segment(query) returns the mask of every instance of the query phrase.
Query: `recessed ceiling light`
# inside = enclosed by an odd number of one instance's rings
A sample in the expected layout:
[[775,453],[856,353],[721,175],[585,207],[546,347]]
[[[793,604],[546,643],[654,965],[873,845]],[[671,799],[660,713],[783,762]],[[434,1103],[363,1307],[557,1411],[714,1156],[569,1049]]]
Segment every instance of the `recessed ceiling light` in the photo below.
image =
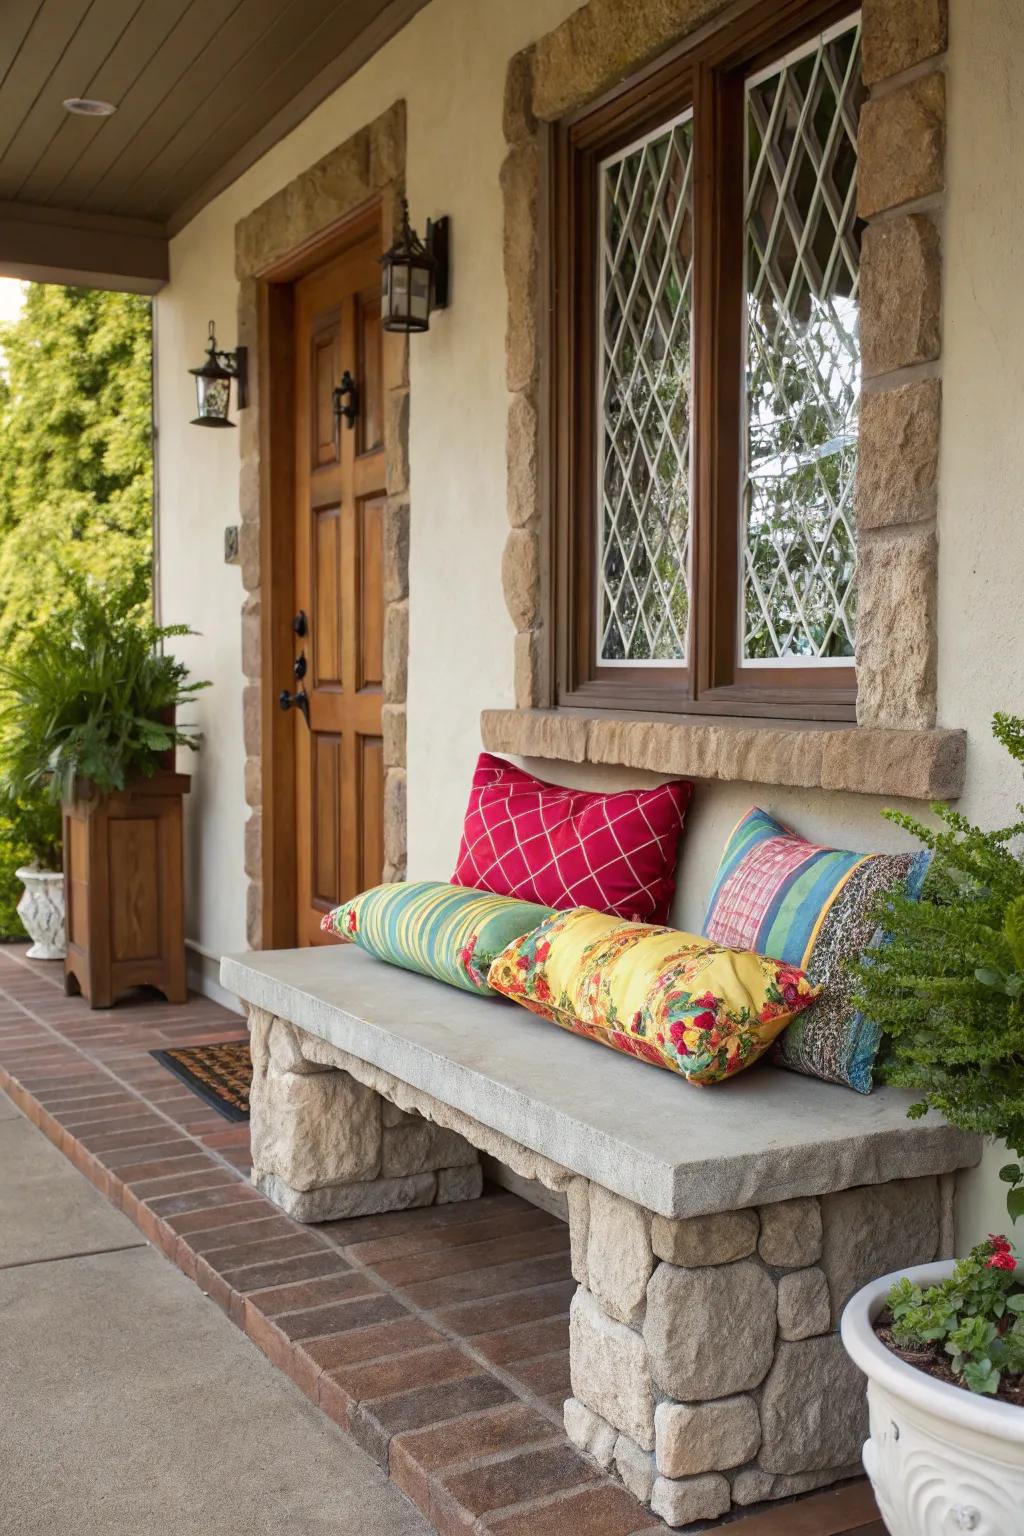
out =
[[63,100],[63,107],[70,113],[76,115],[103,117],[112,115],[117,109],[115,105],[104,100],[76,97]]

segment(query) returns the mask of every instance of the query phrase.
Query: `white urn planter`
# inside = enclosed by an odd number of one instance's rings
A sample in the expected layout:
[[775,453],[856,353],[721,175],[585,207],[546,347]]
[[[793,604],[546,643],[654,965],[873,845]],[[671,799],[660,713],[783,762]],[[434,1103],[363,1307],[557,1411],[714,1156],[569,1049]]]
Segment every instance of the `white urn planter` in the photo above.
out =
[[958,1536],[965,1531],[980,1536],[1024,1536],[1024,1409],[938,1381],[894,1355],[875,1335],[872,1323],[884,1306],[890,1287],[904,1274],[921,1287],[937,1284],[951,1273],[952,1261],[922,1265],[878,1279],[857,1292],[842,1316],[841,1335],[848,1354],[868,1378],[869,1436],[863,1447],[863,1462],[890,1536]]
[[63,873],[27,867],[16,870],[17,877],[23,882],[24,892],[17,905],[19,918],[33,942],[27,953],[29,958],[47,960],[63,960],[66,952],[65,931],[65,894]]

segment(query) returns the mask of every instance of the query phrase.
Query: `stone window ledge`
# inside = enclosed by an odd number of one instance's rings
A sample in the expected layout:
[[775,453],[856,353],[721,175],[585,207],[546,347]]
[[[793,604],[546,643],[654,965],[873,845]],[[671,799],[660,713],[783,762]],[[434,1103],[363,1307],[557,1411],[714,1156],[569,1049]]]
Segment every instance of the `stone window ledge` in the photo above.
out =
[[962,793],[965,773],[966,733],[949,729],[900,730],[820,723],[741,720],[691,716],[608,714],[566,709],[495,709],[482,711],[482,739],[486,750],[519,756],[626,767],[700,779],[825,789],[918,800],[955,799]]

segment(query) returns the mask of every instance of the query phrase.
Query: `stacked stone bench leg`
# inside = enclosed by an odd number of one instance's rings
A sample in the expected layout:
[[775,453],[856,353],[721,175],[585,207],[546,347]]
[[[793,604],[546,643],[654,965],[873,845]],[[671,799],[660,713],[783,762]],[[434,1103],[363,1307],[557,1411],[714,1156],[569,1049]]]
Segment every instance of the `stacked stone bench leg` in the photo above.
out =
[[561,1193],[575,1178],[568,1170],[402,1080],[287,1021],[256,1007],[248,1008],[253,1071],[250,1105],[252,1177],[259,1189],[298,1221],[315,1222],[476,1198],[483,1188],[479,1153],[493,1155],[521,1176]]
[[256,1008],[249,1014],[253,1075],[250,1099],[253,1183],[291,1216],[303,1222],[317,1222],[474,1198],[481,1193],[482,1179],[477,1150],[458,1134],[398,1107],[370,1086],[325,1059],[332,1049],[286,1022]]
[[719,1518],[733,1507],[793,1495],[856,1475],[867,1426],[863,1378],[846,1356],[836,1330],[844,1303],[869,1277],[952,1253],[952,1180],[928,1176],[681,1220],[653,1215],[597,1185],[578,1178],[568,1189],[574,1275],[579,1283],[570,1318],[572,1397],[565,1406],[567,1435],[672,1526]]

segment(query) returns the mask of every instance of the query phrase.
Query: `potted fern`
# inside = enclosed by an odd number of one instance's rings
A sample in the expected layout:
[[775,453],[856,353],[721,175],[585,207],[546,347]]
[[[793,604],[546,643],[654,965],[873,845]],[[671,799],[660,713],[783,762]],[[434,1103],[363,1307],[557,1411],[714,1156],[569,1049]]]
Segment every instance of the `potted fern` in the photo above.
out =
[[[131,588],[113,592],[70,577],[75,603],[68,620],[40,629],[19,661],[0,664],[0,809],[29,806],[63,819],[63,866],[67,895],[65,976],[71,991],[80,985],[95,1005],[107,1005],[122,986],[151,981],[160,986],[168,945],[177,950],[177,932],[182,926],[180,802],[189,780],[174,773],[175,748],[198,749],[196,736],[177,725],[177,710],[192,701],[205,683],[190,681],[187,667],[165,651],[166,642],[191,633],[186,626],[159,626],[139,616],[139,594]],[[184,975],[183,942],[180,963],[174,959],[175,978]],[[143,949],[161,964],[147,969]]]
[[[1024,1278],[1009,1238],[992,1236],[961,1261],[929,1264],[875,1281],[854,1295],[842,1318],[842,1337],[848,1352],[867,1377],[871,1429],[863,1459],[891,1536],[927,1536],[954,1529],[1005,1536],[1024,1531]],[[933,855],[920,901],[897,895],[885,897],[876,914],[887,938],[857,965],[859,1004],[885,1032],[884,1077],[919,1094],[911,1115],[938,1108],[956,1127],[982,1133],[1009,1148],[1013,1158],[1000,1169],[1012,1223],[1024,1216],[1024,865],[1020,850],[1024,821],[986,832],[946,806],[935,806],[938,830],[891,810],[886,816],[916,836]],[[1019,765],[1024,763],[1024,720],[996,714],[993,733]]]

